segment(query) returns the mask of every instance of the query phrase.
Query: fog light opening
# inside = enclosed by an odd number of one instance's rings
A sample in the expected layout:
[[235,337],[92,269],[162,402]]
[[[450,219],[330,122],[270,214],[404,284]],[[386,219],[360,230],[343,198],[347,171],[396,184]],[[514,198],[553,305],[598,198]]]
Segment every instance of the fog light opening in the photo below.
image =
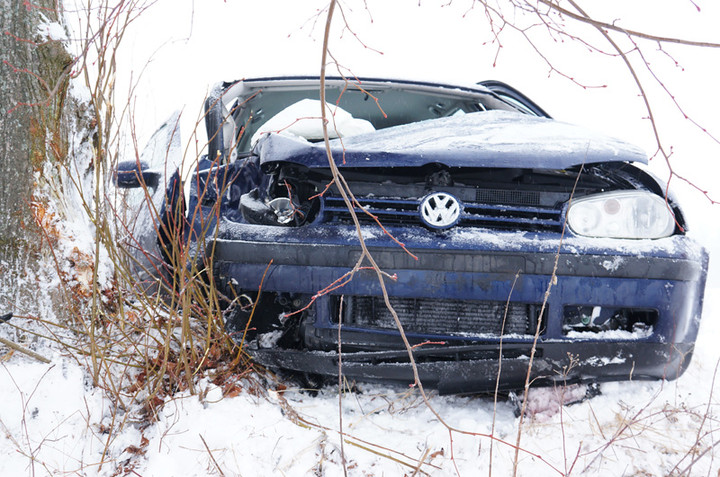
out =
[[572,332],[582,332],[597,333],[618,331],[636,334],[646,334],[650,332],[658,320],[658,310],[646,308],[629,308],[577,305],[575,306],[566,306],[564,309],[563,334],[566,335]]

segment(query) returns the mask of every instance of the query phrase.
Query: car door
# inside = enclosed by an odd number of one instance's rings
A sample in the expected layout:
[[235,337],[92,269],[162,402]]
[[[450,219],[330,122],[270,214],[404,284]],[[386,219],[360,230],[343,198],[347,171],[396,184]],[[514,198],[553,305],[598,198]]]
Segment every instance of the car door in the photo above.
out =
[[116,168],[115,179],[116,186],[124,191],[121,195],[127,213],[119,219],[118,239],[126,253],[128,270],[144,292],[153,293],[159,292],[163,285],[171,286],[173,262],[175,238],[182,237],[184,225],[184,210],[183,189],[180,174],[182,155],[179,126],[180,113],[175,113],[153,134],[141,154],[134,160],[120,162]]

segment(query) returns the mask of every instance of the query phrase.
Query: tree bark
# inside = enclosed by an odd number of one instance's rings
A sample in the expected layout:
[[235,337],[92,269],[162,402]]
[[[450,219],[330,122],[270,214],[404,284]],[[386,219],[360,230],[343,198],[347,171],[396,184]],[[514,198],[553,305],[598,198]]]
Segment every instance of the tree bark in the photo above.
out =
[[8,312],[23,314],[36,310],[41,297],[37,281],[41,279],[37,272],[45,241],[43,232],[36,222],[36,216],[41,216],[48,205],[38,194],[49,164],[64,162],[66,154],[66,144],[61,125],[67,82],[67,69],[72,60],[61,43],[41,37],[38,27],[44,21],[57,21],[62,17],[54,0],[35,0],[28,2],[17,0],[0,0],[0,295],[0,314]]

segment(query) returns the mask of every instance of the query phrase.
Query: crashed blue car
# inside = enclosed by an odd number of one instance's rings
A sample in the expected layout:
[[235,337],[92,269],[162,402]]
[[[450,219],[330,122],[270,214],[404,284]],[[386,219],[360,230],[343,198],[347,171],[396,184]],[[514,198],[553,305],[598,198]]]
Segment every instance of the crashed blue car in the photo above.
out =
[[[676,378],[688,367],[698,331],[708,264],[707,252],[686,235],[688,228],[683,213],[662,182],[646,171],[647,154],[633,145],[552,119],[544,110],[512,87],[496,81],[460,86],[379,79],[354,80],[328,78],[326,84],[329,148],[345,185],[352,194],[352,215],[333,177],[323,136],[318,77],[255,78],[218,85],[206,102],[207,152],[189,178],[189,199],[184,200],[179,163],[179,135],[173,119],[158,131],[140,160],[118,165],[117,184],[128,189],[149,185],[156,218],[135,220],[137,274],[150,282],[172,273],[169,242],[179,234],[199,249],[225,308],[226,329],[263,366],[315,376],[338,376],[338,340],[342,341],[342,372],[349,380],[414,383],[413,371],[395,317],[403,326],[424,384],[445,393],[474,392],[522,388],[529,370],[533,385]],[[385,276],[381,284],[360,244],[359,234]],[[384,287],[393,311],[386,305]]]

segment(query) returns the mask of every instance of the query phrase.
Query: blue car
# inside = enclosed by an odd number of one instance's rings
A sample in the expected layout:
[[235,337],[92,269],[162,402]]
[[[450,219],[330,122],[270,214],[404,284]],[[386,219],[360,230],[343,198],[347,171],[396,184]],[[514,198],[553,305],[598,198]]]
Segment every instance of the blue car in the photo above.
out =
[[[528,370],[534,385],[542,385],[647,379],[675,379],[688,367],[698,331],[708,264],[707,252],[687,235],[687,225],[681,209],[662,183],[646,170],[647,155],[635,146],[551,118],[543,109],[509,85],[493,81],[463,86],[380,79],[352,80],[328,78],[325,85],[328,145],[340,176],[333,175],[324,138],[319,78],[306,77],[256,78],[218,85],[205,103],[208,151],[189,178],[189,199],[185,200],[178,168],[180,149],[175,117],[158,131],[140,160],[118,165],[117,182],[120,187],[149,189],[155,213],[134,222],[138,277],[151,288],[172,274],[172,237],[183,236],[205,260],[225,308],[226,329],[263,366],[315,376],[337,376],[339,339],[342,346],[342,373],[351,380],[413,383],[415,377],[396,318],[402,325],[424,384],[445,393],[474,392],[523,388]],[[350,191],[349,208],[337,183]],[[365,249],[382,271],[382,282]]]

